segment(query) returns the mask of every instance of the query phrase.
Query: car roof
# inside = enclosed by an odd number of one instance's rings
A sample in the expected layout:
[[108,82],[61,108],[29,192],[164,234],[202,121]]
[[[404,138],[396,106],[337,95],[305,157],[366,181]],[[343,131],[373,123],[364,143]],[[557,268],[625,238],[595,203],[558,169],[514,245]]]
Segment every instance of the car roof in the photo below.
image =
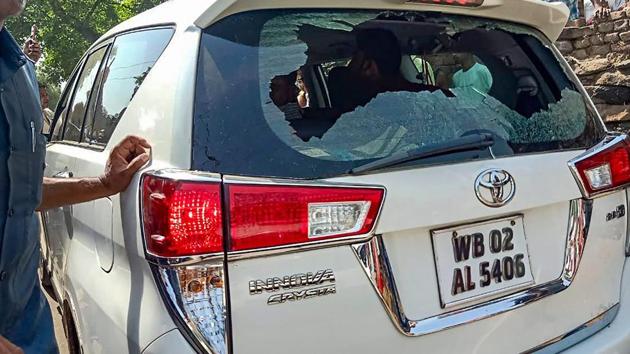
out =
[[217,0],[169,0],[153,8],[139,14],[119,24],[111,29],[102,36],[99,42],[116,34],[140,28],[157,26],[158,25],[175,25],[178,27],[187,27],[193,25],[199,14],[203,13],[216,4]]
[[485,0],[481,6],[475,7],[470,7],[421,3],[413,0],[354,0],[350,6],[347,2],[341,2],[337,0],[320,0],[316,2],[300,0],[169,0],[162,4],[138,15],[114,27],[101,38],[104,39],[116,34],[138,28],[168,24],[175,24],[178,28],[193,26],[204,28],[224,17],[240,12],[267,9],[296,8],[385,9],[411,11],[415,10],[439,12],[483,17],[523,24],[536,28],[553,41],[557,39],[565,25],[569,15],[569,9],[561,2],[548,2],[540,0]]

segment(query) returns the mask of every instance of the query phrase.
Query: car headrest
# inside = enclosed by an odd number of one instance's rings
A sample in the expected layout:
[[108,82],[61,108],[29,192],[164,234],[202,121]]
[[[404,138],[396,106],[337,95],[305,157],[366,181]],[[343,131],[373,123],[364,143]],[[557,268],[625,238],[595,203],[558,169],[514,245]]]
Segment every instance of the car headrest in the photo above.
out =
[[517,82],[517,95],[522,93],[526,94],[530,96],[537,96],[539,88],[538,84],[536,80],[533,76],[530,75],[520,76]]

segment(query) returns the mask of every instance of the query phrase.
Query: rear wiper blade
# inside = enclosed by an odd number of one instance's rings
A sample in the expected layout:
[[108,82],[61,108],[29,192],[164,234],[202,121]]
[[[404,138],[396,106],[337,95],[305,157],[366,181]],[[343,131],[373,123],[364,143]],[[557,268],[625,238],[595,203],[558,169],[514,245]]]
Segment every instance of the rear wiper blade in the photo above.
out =
[[452,153],[476,150],[482,150],[494,145],[494,139],[492,134],[486,133],[478,133],[465,136],[449,141],[426,146],[416,149],[386,157],[355,168],[349,171],[350,174],[358,174],[390,167],[408,162],[436,156],[446,155]]

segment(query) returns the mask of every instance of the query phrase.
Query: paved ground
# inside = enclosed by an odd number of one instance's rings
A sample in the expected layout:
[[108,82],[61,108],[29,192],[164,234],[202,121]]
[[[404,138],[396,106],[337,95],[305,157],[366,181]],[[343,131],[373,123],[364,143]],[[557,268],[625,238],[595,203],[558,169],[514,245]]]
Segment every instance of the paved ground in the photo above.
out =
[[61,320],[61,317],[57,308],[58,304],[47,295],[45,291],[44,292],[50,305],[51,310],[53,317],[55,334],[59,348],[60,354],[69,354],[68,345],[65,336]]

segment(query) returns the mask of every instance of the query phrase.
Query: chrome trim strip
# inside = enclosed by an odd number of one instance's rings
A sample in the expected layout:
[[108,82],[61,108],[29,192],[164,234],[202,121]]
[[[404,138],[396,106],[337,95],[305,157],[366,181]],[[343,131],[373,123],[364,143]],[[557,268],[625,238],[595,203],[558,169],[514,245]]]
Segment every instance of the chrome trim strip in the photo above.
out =
[[379,185],[363,185],[354,183],[330,181],[326,180],[309,180],[291,179],[273,178],[251,177],[244,176],[224,175],[223,178],[223,182],[228,184],[264,185],[275,185],[313,187],[331,187],[354,188],[365,188],[384,189],[384,187]]
[[584,184],[576,167],[576,164],[581,161],[589,158],[607,149],[628,139],[628,136],[624,134],[610,134],[595,146],[586,151],[582,154],[568,162],[569,167],[573,176],[576,181],[581,192],[584,197],[591,199],[595,197],[601,197],[615,192],[621,189],[628,187],[630,184],[623,185],[606,191],[589,193]]
[[392,321],[399,331],[406,336],[421,336],[437,332],[468,323],[480,320],[519,308],[525,305],[562,291],[570,286],[577,272],[582,256],[589,229],[592,210],[592,201],[581,199],[570,201],[568,232],[566,244],[564,265],[560,277],[549,282],[509,295],[483,303],[418,320],[409,319],[405,314],[382,236],[378,235],[366,243],[356,244],[352,246],[356,256],[361,264]]
[[560,352],[573,346],[595,334],[610,324],[615,318],[621,306],[617,303],[603,313],[578,327],[571,331],[550,340],[530,350],[523,353],[524,354],[534,353],[539,354],[552,354]]
[[152,176],[175,180],[198,182],[222,182],[221,176],[220,174],[203,172],[199,171],[193,171],[173,169],[162,169],[158,170],[148,171],[142,174],[145,175],[152,175]]
[[219,253],[182,257],[164,257],[156,256],[150,253],[146,252],[145,257],[151,264],[157,265],[163,267],[186,266],[209,262],[220,261],[222,262],[224,258],[224,253]]

